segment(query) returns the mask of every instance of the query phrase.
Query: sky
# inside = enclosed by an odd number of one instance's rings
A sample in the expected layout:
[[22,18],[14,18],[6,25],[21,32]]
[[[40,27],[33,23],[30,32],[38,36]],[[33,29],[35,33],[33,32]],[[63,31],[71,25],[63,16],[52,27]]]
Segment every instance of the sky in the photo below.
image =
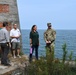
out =
[[18,9],[19,13],[20,25],[21,29],[31,29],[31,28],[34,24],[37,25],[38,30],[39,29],[47,29],[47,23],[51,23],[52,24],[52,28],[57,29],[71,30],[69,29],[74,30],[76,30],[76,0],[17,0]]

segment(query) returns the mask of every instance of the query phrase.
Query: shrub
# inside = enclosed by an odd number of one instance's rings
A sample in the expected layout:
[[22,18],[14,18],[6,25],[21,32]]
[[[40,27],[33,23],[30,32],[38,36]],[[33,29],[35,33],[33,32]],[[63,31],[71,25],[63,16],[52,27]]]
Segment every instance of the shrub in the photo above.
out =
[[[25,69],[25,74],[28,75],[75,75],[76,74],[76,70],[75,72],[69,65],[69,63],[66,63],[65,65],[66,56],[67,52],[66,47],[67,47],[65,43],[62,47],[63,49],[63,58],[61,63],[59,59],[55,59],[54,56],[54,51],[53,49],[51,53],[50,51],[50,53],[46,55],[46,57],[43,56],[42,58],[41,56],[39,60],[35,60],[34,62],[30,63],[30,65],[28,65]],[[72,52],[69,57],[70,61],[72,58]]]

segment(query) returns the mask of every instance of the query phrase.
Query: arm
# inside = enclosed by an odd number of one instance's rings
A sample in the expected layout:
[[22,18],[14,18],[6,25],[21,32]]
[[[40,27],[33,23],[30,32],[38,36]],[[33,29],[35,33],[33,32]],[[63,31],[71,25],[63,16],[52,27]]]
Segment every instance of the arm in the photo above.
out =
[[6,42],[10,42],[9,38],[10,40],[10,37],[8,31],[4,31],[6,32],[3,34],[5,34]]
[[47,39],[47,35],[45,31],[44,35],[44,39],[46,43],[50,43],[49,42]]
[[40,45],[39,38],[38,39],[38,45]]
[[44,32],[44,37],[45,43],[47,41],[46,36],[46,32]]
[[21,35],[21,33],[19,29],[18,30],[19,38]]
[[10,34],[11,39],[12,38],[16,38],[15,35],[14,37],[11,29]]
[[32,39],[30,37],[30,44],[32,44]]
[[56,31],[54,29],[53,34],[53,40],[57,39],[56,38]]
[[38,45],[40,45],[39,36],[39,32],[38,35]]
[[55,41],[56,37],[56,31],[54,29],[52,32],[51,43],[53,43]]
[[4,33],[5,35],[7,46],[11,47],[10,40],[10,36],[8,31],[7,31]]
[[30,31],[30,37],[29,35],[30,39],[30,46],[32,46],[32,33]]
[[19,36],[9,36],[12,38],[19,38]]

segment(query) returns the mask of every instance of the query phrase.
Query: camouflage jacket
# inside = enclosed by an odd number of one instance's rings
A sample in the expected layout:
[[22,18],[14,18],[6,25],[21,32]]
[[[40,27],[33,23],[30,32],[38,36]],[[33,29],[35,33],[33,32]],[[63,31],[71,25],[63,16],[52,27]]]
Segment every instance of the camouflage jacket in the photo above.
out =
[[56,36],[56,31],[53,29],[47,29],[44,33],[44,40],[47,41],[51,41],[55,40]]

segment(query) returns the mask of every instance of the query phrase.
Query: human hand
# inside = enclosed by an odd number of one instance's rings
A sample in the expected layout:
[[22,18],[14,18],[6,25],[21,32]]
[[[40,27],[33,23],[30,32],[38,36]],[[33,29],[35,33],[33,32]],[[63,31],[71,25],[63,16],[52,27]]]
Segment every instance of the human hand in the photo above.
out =
[[51,43],[51,41],[49,41],[47,42]]
[[46,43],[49,43],[47,40]]
[[51,43],[51,41],[46,41],[46,43]]
[[7,46],[11,48],[11,44],[9,43],[7,43]]
[[9,42],[9,46],[11,49],[11,44]]
[[16,36],[16,38],[19,38],[19,36]]
[[32,47],[32,44],[29,45]]

